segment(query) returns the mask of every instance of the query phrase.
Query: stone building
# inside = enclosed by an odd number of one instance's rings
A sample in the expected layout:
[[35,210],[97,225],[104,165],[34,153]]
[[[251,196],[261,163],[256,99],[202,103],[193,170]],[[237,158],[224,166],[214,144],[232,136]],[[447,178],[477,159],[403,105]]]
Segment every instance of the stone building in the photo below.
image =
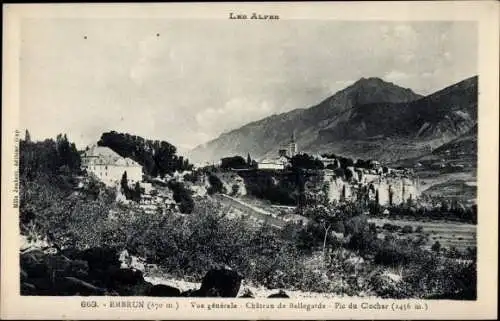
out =
[[127,172],[127,178],[130,186],[136,182],[141,182],[143,174],[141,165],[129,158],[124,158],[109,148],[94,145],[87,149],[82,156],[82,167],[90,174],[92,174],[108,186],[114,186],[120,183],[122,177],[124,172]]
[[260,161],[256,164],[258,169],[271,170],[284,170],[287,165],[289,164],[289,160],[287,157],[281,156],[279,158],[271,159],[264,159]]
[[291,157],[295,156],[298,152],[297,145],[294,134],[292,133],[291,139],[287,146],[288,156]]

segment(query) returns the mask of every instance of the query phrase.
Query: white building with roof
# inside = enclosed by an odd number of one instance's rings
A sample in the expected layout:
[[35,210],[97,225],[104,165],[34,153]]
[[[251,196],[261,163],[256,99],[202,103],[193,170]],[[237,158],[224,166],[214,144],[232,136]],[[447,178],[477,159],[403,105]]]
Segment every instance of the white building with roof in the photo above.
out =
[[91,173],[108,186],[113,186],[120,183],[123,173],[126,172],[129,185],[142,181],[142,166],[130,158],[124,158],[109,148],[100,146],[92,145],[82,156],[82,166],[89,174]]
[[258,162],[257,163],[257,167],[258,169],[277,170],[284,170],[285,168],[289,163],[289,162],[288,158],[281,156],[282,157],[271,159],[264,159]]

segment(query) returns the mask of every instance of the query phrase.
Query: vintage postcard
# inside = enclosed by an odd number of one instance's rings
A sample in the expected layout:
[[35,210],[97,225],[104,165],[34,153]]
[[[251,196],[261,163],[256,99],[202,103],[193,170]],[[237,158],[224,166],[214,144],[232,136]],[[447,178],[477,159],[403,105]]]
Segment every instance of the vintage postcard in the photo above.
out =
[[499,4],[492,1],[398,2],[131,4],[42,4],[4,5],[3,26],[1,273],[1,319],[315,319],[493,319],[497,317],[499,49]]

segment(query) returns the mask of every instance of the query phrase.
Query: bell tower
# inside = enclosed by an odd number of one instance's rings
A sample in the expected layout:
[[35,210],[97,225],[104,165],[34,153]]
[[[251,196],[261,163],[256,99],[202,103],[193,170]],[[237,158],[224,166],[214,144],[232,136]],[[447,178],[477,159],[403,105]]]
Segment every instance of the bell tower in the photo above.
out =
[[294,132],[292,132],[291,139],[288,145],[288,151],[289,157],[292,157],[296,155],[297,153],[297,145],[295,141],[295,137]]

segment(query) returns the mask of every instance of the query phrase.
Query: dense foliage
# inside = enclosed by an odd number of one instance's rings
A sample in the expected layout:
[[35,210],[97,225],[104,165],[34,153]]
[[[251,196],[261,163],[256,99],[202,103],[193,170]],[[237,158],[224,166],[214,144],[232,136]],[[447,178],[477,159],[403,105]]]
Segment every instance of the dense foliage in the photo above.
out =
[[207,192],[210,196],[211,195],[218,193],[225,193],[227,192],[221,180],[215,173],[211,172],[208,175],[209,189],[208,187]]
[[258,198],[270,201],[275,204],[284,205],[289,205],[293,206],[299,204],[301,193],[303,193],[306,174],[301,169],[296,169],[292,171],[279,172],[252,170],[238,173],[244,180],[247,193]]
[[[342,203],[329,206],[315,206],[305,211],[306,215],[314,220],[309,225],[320,227],[324,233],[330,229],[344,234],[345,240],[342,246],[347,249],[358,253],[368,264],[371,276],[368,280],[376,294],[383,297],[399,298],[416,297],[427,297],[476,299],[476,279],[477,275],[475,251],[471,249],[466,257],[472,260],[471,262],[458,264],[453,259],[464,257],[455,250],[455,256],[450,255],[438,256],[441,247],[438,241],[432,247],[432,251],[422,249],[418,240],[397,238],[391,235],[382,239],[378,237],[376,228],[374,224],[369,224],[367,218],[363,213],[363,207],[354,203]],[[403,271],[400,283],[391,285],[386,279],[384,283],[381,275],[372,272],[382,268],[399,269]],[[335,238],[326,238],[326,232],[322,248],[334,246],[334,248],[339,246]],[[404,233],[408,233],[412,230],[411,226],[405,226],[400,230]],[[361,273],[359,277],[363,277]]]
[[99,236],[100,230],[105,228],[105,224],[108,214],[114,203],[115,195],[100,183],[91,179],[83,191],[75,192],[75,182],[66,177],[51,177],[45,174],[40,174],[33,181],[21,180],[20,193],[20,222],[21,232],[31,237],[40,239],[47,238],[49,242],[61,247],[79,247],[83,248],[101,245]]
[[[438,205],[432,205],[432,207],[416,206],[412,206],[408,204],[403,204],[388,207],[391,217],[409,218],[413,220],[423,218],[437,220],[451,220],[470,223],[473,224],[477,224],[477,205],[475,204],[468,206],[452,204],[447,206],[445,202]],[[370,213],[374,215],[382,215],[382,207],[379,206]]]
[[194,201],[191,195],[191,192],[186,188],[182,182],[179,182],[172,180],[167,183],[169,187],[173,192],[173,197],[175,202],[179,204],[179,210],[181,213],[188,214],[192,213],[194,206]]
[[176,147],[165,141],[153,140],[149,140],[138,136],[111,131],[102,134],[101,138],[98,142],[98,146],[105,146],[110,148],[123,157],[131,158],[143,166],[144,173],[153,177],[159,176],[162,177],[177,171],[191,170],[193,166],[188,161],[181,156],[176,155]]
[[[25,139],[21,144],[20,221],[22,233],[34,237],[47,237],[49,242],[59,247],[84,248],[103,246],[115,246],[159,265],[167,275],[199,281],[210,268],[226,265],[243,274],[246,280],[266,287],[355,295],[367,294],[393,298],[426,298],[430,297],[449,298],[454,297],[474,299],[476,292],[476,260],[459,264],[451,252],[445,258],[442,254],[444,250],[438,243],[430,251],[422,249],[417,241],[392,237],[379,238],[375,225],[368,223],[364,203],[328,203],[324,200],[313,206],[303,208],[303,214],[311,219],[306,226],[290,223],[282,229],[276,229],[267,224],[258,225],[244,217],[229,217],[228,211],[210,198],[194,202],[189,192],[182,183],[171,181],[167,184],[173,191],[181,211],[192,215],[180,215],[169,209],[163,214],[143,211],[137,204],[119,205],[115,203],[115,195],[102,184],[90,178],[77,178],[76,155],[65,137],[61,136],[58,142],[47,140],[38,144]],[[254,189],[269,179],[267,193],[277,186],[288,189],[289,195],[300,192],[300,171],[290,171],[278,183],[267,176],[253,182]],[[386,275],[398,270],[400,281],[389,280]],[[222,184],[215,180],[210,183],[220,189]],[[337,237],[332,231],[342,235]]]
[[251,159],[250,162],[246,161],[243,157],[239,156],[234,156],[230,157],[226,157],[221,159],[220,169],[245,169],[250,167],[251,165]]
[[77,173],[80,171],[81,158],[74,144],[69,142],[66,135],[59,134],[55,140],[49,139],[39,142],[31,141],[28,131],[25,139],[20,141],[19,164],[19,172],[21,179],[30,180],[34,180],[40,173],[53,175]]
[[290,161],[292,168],[299,168],[303,169],[316,170],[323,169],[324,167],[323,163],[319,160],[314,157],[309,155],[305,153],[301,154],[298,154],[294,156],[290,159]]
[[132,200],[138,203],[140,202],[141,198],[141,196],[144,192],[140,185],[137,181],[133,188],[130,187],[128,183],[127,172],[125,171],[122,176],[120,184],[122,193],[124,194],[127,200]]

